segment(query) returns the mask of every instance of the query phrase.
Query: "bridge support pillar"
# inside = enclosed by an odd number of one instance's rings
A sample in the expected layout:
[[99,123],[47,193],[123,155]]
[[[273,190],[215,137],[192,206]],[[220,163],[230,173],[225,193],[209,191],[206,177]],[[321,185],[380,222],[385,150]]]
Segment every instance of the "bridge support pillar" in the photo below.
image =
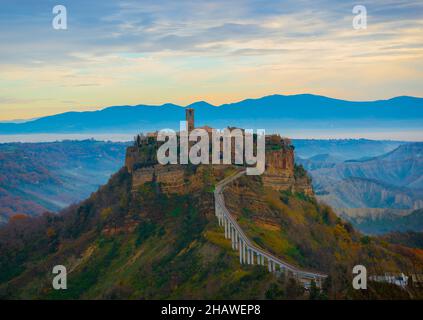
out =
[[[218,218],[219,215],[219,209],[217,201],[215,201],[215,213]],[[214,198],[215,200],[216,198],[216,194]]]
[[235,230],[232,224],[231,226],[231,236],[232,248],[234,251],[235,247]]
[[243,264],[242,254],[242,250],[241,239],[238,239],[238,243],[239,253],[240,264]]
[[272,262],[269,258],[268,261],[268,271],[271,272],[272,270],[272,265],[271,267],[272,263]]
[[247,263],[246,254],[246,246],[245,242],[243,242],[242,251],[243,259],[243,263]]
[[228,219],[224,218],[224,222],[225,234],[225,239],[229,238],[228,237],[228,227],[227,220]]

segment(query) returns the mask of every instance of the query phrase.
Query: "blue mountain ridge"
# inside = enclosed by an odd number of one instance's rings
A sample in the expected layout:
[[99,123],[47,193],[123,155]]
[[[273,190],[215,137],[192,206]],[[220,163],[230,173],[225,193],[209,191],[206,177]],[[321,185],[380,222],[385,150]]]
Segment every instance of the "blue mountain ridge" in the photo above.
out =
[[[233,103],[214,106],[204,101],[196,102],[187,106],[195,109],[195,116],[197,124],[206,124],[218,126],[235,125],[241,126],[252,122],[262,125],[281,121],[300,122],[319,122],[323,125],[330,123],[345,122],[358,124],[365,123],[369,125],[385,123],[402,123],[406,121],[415,123],[419,127],[423,122],[423,98],[404,96],[383,100],[358,102],[335,99],[323,96],[308,94],[301,94],[297,95],[271,95],[256,99],[248,99]],[[167,127],[174,128],[178,126],[180,121],[184,119],[184,107],[169,103],[158,106],[151,105],[121,106],[114,106],[95,111],[69,112],[44,117],[23,123],[0,123],[0,134],[51,133],[111,132],[128,132],[141,129],[145,130],[156,129]]]

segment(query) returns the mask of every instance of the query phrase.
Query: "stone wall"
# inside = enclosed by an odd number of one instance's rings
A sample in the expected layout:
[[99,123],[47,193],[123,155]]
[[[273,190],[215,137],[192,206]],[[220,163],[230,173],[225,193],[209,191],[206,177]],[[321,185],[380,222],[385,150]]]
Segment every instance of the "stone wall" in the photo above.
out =
[[155,168],[156,181],[159,185],[162,192],[169,194],[171,193],[178,194],[182,194],[186,192],[187,181],[185,181],[185,170],[184,166],[180,165],[156,165]]
[[148,182],[152,182],[154,179],[154,167],[143,167],[145,168],[138,169],[132,172],[132,189],[135,190],[140,186]]
[[132,173],[132,190],[136,191],[138,187],[148,182],[156,182],[160,188],[162,192],[167,193],[171,193],[182,194],[186,192],[186,186],[187,182],[185,179],[185,168],[181,165],[169,165],[165,166],[158,164],[157,165],[135,169]]

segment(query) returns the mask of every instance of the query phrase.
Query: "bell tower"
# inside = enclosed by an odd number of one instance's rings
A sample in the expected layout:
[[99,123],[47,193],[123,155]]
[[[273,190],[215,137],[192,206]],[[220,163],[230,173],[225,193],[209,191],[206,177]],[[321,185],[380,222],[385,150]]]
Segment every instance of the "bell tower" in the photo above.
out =
[[188,132],[190,132],[195,129],[194,124],[194,109],[190,108],[187,108],[186,111],[186,118],[187,128]]

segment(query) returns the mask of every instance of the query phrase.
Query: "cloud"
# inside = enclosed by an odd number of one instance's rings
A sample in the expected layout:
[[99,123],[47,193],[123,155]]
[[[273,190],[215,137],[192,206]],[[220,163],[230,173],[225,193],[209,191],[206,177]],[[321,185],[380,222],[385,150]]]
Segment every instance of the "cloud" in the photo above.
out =
[[[62,0],[68,11],[68,31],[55,31],[51,26],[53,1],[22,1],[3,0],[0,18],[0,85],[17,98],[24,96],[36,100],[39,95],[53,96],[51,103],[33,105],[54,111],[54,100],[58,110],[65,107],[63,100],[79,101],[81,105],[149,102],[188,102],[192,99],[209,97],[216,103],[229,102],[237,98],[281,92],[307,92],[337,95],[341,98],[373,98],[382,92],[389,96],[398,94],[423,95],[415,82],[422,68],[423,42],[423,2],[419,0],[364,0],[359,2],[368,8],[368,29],[357,31],[352,28],[352,9],[357,1],[331,0],[313,0],[261,1],[257,0],[211,1],[181,0],[106,1]],[[381,75],[381,70],[396,71],[397,75],[374,82],[374,75]],[[362,81],[362,87],[356,81]]]
[[[33,10],[25,23],[20,17],[31,12],[16,3],[14,20],[13,11],[1,24],[10,26],[0,39],[5,45],[0,52],[0,62],[5,63],[31,64],[54,63],[81,63],[72,52],[81,52],[99,56],[114,54],[135,53],[153,55],[170,51],[203,54],[228,53],[233,49],[234,54],[250,54],[251,50],[258,52],[263,48],[249,46],[253,40],[267,40],[269,47],[282,43],[287,46],[299,44],[304,39],[311,41],[318,41],[329,37],[341,43],[346,40],[371,41],[384,37],[386,41],[400,38],[399,32],[407,21],[415,25],[416,16],[423,7],[420,2],[388,1],[369,2],[369,20],[370,28],[386,29],[386,32],[369,32],[358,39],[342,38],[342,32],[351,32],[351,26],[353,1],[274,1],[265,4],[261,1],[178,1],[125,1],[112,4],[101,1],[85,1],[77,0],[68,3],[69,31],[54,31],[50,25],[52,16],[47,10],[48,6],[30,6]],[[231,43],[245,43],[245,47],[230,48]],[[264,50],[263,55],[273,52]],[[393,26],[395,22],[400,25]]]

